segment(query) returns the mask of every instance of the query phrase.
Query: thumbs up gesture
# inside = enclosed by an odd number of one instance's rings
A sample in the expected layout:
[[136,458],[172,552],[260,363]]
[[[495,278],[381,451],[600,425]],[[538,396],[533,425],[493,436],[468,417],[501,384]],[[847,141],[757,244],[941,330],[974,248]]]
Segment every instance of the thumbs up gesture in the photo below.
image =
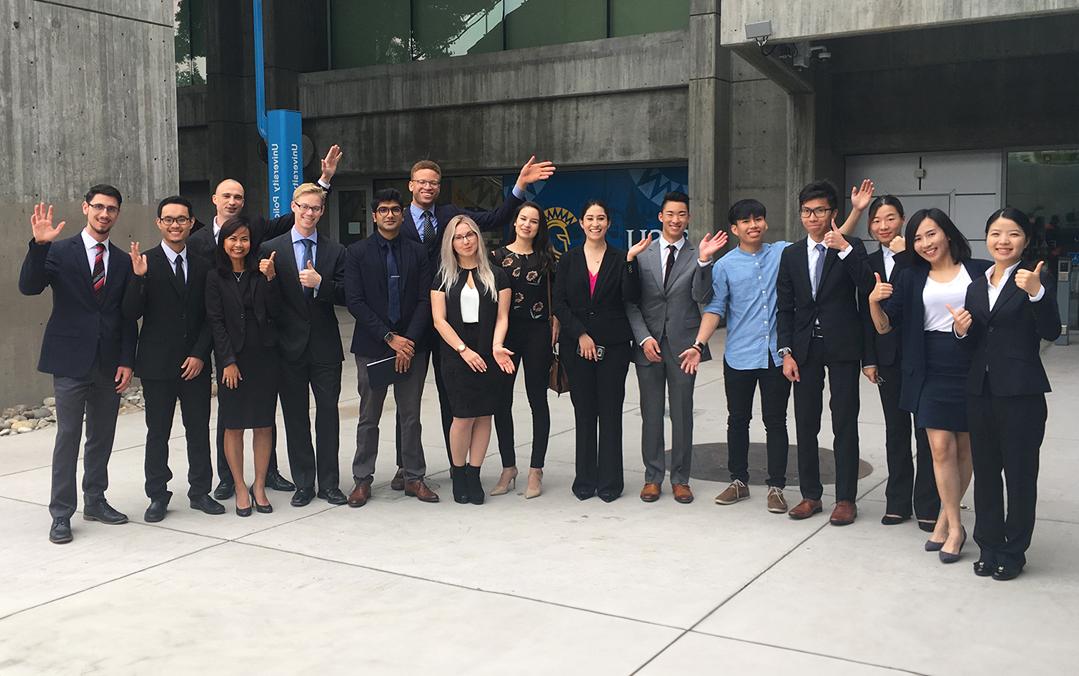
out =
[[1037,296],[1042,287],[1040,276],[1042,269],[1044,265],[1044,261],[1039,261],[1033,271],[1031,271],[1021,268],[1016,269],[1014,277],[1017,286],[1027,292],[1028,296],[1033,297]]
[[823,242],[826,247],[840,251],[846,250],[850,245],[839,230],[833,217],[830,230],[825,235]]
[[972,317],[969,311],[964,308],[954,309],[949,305],[945,305],[947,309],[953,317],[953,329],[956,335],[961,338],[965,336],[969,329],[972,323]]
[[874,272],[875,281],[875,285],[869,296],[871,302],[879,303],[892,296],[893,292],[893,285],[882,280],[879,273]]
[[276,255],[276,251],[270,253],[269,258],[261,259],[259,263],[259,271],[265,276],[268,281],[272,281],[276,275],[275,264],[274,260]]
[[315,270],[312,262],[308,261],[306,268],[300,271],[299,278],[302,287],[314,289],[320,285],[322,279],[318,272]]

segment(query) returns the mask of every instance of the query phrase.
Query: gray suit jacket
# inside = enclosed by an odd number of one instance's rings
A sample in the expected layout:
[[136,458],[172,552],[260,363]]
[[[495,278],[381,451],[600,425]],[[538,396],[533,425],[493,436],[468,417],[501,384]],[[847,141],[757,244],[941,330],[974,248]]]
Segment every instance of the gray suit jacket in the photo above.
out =
[[[634,351],[634,362],[643,365],[650,364],[639,346],[644,339],[651,337],[660,342],[665,336],[673,348],[679,353],[689,347],[695,342],[701,319],[700,304],[707,304],[712,298],[712,265],[699,266],[697,248],[688,238],[675,261],[668,287],[664,289],[663,281],[662,250],[666,244],[661,236],[645,251],[637,257],[641,289],[640,302],[626,304],[626,311],[637,345]],[[703,352],[702,361],[711,358],[707,345]]]

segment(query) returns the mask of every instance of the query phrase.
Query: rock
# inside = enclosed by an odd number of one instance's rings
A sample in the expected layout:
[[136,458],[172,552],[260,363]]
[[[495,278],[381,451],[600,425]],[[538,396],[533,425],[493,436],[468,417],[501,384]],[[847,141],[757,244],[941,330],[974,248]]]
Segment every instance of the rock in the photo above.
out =
[[0,417],[7,419],[13,417],[16,413],[14,409],[9,407],[4,409],[2,413],[0,413]]
[[28,433],[34,431],[33,428],[19,428],[15,431],[19,434],[21,434]]
[[24,430],[29,431],[35,429],[36,424],[34,421],[22,420],[13,422],[10,428],[17,432],[20,432]]
[[54,423],[46,419],[37,420],[36,429],[41,429],[52,426]]
[[10,427],[10,423],[9,423],[5,420],[0,419],[0,431],[9,429]]
[[48,417],[53,414],[50,409],[46,407],[41,407],[33,411],[34,418],[39,419],[43,419]]
[[10,428],[7,428],[0,430],[0,437],[7,436],[11,434],[12,434],[12,430]]
[[18,413],[22,413],[27,410],[27,405],[19,404],[14,407],[15,412]]
[[42,404],[47,407],[55,407],[56,403],[54,397],[47,397],[43,399]]
[[8,421],[12,423],[20,421],[26,421],[27,417],[23,415],[19,414],[18,414],[14,416]]

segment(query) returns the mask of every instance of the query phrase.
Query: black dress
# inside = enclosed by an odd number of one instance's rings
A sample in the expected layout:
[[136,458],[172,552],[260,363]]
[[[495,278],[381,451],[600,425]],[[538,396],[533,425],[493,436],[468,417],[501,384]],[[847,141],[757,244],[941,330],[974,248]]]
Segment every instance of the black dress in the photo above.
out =
[[[493,299],[477,278],[474,283],[479,294],[479,322],[465,323],[462,318],[461,305],[461,294],[472,270],[462,268],[456,281],[445,289],[436,275],[433,290],[445,292],[447,321],[467,347],[479,354],[486,361],[487,372],[474,372],[454,347],[441,340],[441,370],[449,400],[449,407],[454,418],[473,418],[494,414],[504,393],[506,375],[494,360],[492,352],[494,331],[498,310],[498,301]],[[501,270],[493,268],[496,293],[509,287],[507,278]]]

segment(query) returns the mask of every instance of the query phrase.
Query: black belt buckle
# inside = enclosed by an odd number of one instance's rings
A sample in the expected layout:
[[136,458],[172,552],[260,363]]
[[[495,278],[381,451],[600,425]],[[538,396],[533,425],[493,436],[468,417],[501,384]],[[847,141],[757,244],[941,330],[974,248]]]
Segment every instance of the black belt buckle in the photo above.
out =
[[823,339],[824,336],[819,326],[813,326],[811,337],[814,339]]

